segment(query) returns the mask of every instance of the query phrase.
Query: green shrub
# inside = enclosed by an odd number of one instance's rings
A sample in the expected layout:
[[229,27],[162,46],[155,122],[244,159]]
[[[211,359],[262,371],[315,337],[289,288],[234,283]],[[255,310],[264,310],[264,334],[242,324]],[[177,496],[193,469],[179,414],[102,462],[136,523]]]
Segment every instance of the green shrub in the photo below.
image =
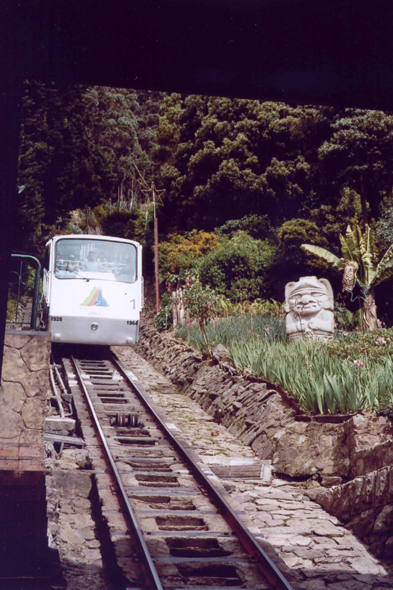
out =
[[14,293],[9,292],[8,295],[7,305],[7,309],[6,320],[9,321],[14,321],[15,319],[16,308],[17,300],[16,295],[12,294]]
[[336,327],[337,329],[346,331],[355,329],[361,325],[361,320],[359,317],[359,312],[354,313],[349,310],[343,305],[336,301],[334,304],[334,316]]
[[255,215],[248,215],[240,219],[232,220],[227,221],[224,225],[219,228],[218,232],[221,234],[228,235],[228,237],[232,237],[236,232],[241,231],[247,232],[253,239],[264,239],[271,236],[273,232],[268,215],[261,216]]
[[389,358],[393,360],[393,328],[389,329],[376,329],[371,331],[363,332],[358,329],[341,336],[340,335],[334,340],[328,344],[328,350],[331,357],[343,360],[352,360],[359,359],[366,365],[367,359],[373,363],[382,364]]
[[188,270],[194,265],[195,261],[209,252],[218,248],[221,245],[216,234],[195,230],[183,236],[176,234],[172,234],[167,242],[160,242],[159,254],[160,268],[161,272],[164,276],[169,273],[172,274],[181,274]]
[[154,323],[155,327],[160,331],[167,330],[172,327],[172,297],[170,293],[165,293],[161,296],[160,303],[160,312],[156,315]]
[[304,252],[300,247],[303,243],[313,244],[327,248],[329,245],[327,241],[322,235],[318,227],[314,222],[303,219],[291,219],[283,224],[278,232],[278,237],[279,245],[278,252],[281,258],[293,267],[301,267],[315,273],[317,271],[324,272],[328,268],[327,264]]
[[102,219],[102,229],[105,235],[129,239],[133,239],[135,232],[135,224],[138,218],[138,214],[134,211],[120,210],[115,210]]
[[222,244],[220,249],[210,252],[199,261],[198,268],[202,284],[209,286],[233,302],[238,302],[263,297],[270,294],[274,278],[270,270],[276,256],[276,248],[268,241],[255,240],[246,233],[238,231],[233,238]]

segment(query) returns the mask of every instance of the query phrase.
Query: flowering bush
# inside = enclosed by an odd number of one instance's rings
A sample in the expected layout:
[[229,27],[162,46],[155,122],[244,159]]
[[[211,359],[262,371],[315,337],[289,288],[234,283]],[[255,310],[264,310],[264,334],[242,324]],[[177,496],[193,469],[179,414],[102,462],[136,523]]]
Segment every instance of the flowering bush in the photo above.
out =
[[177,234],[172,234],[167,242],[160,242],[159,258],[161,271],[164,275],[171,274],[182,274],[193,266],[196,260],[206,255],[207,253],[220,247],[219,239],[217,235],[201,231],[194,230],[184,236]]
[[365,361],[365,354],[371,360],[384,365],[387,357],[393,359],[393,329],[389,329],[378,329],[363,333],[359,330],[353,331],[335,339],[328,344],[328,348],[330,356],[343,360],[350,359],[357,359],[364,363]]
[[196,321],[201,330],[209,356],[212,356],[211,348],[209,342],[206,332],[205,326],[210,320],[215,318],[219,310],[219,298],[214,290],[207,286],[203,286],[200,281],[198,275],[187,275],[185,286],[183,290],[183,301],[185,309],[187,312],[189,321]]

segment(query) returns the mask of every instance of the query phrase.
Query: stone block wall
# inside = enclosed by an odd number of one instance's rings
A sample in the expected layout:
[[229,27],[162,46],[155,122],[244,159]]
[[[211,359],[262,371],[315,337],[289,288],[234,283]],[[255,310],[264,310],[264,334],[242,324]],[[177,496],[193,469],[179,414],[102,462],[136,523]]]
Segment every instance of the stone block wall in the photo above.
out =
[[45,333],[40,334],[20,331],[8,331],[5,338],[2,378],[0,392],[0,531],[0,550],[3,576],[16,577],[32,577],[45,575],[48,549],[46,507],[44,456],[44,423],[49,380],[50,336]]
[[203,360],[201,356],[183,342],[177,340],[166,333],[160,333],[150,327],[142,326],[138,348],[142,355],[160,369],[219,422],[223,424],[245,444],[249,444],[261,459],[270,460],[276,472],[292,477],[320,475],[323,483],[341,483],[372,470],[393,464],[393,427],[389,419],[368,414],[344,417],[341,421],[328,417],[313,418],[306,415],[282,389],[267,381],[242,375],[232,367],[221,363],[214,364]]
[[359,414],[342,418],[330,417],[311,417],[302,412],[285,392],[271,383],[242,375],[233,368],[221,363],[216,364],[206,361],[192,349],[169,335],[145,326],[140,330],[139,352],[165,373],[188,395],[196,401],[218,422],[222,423],[245,444],[250,445],[260,459],[271,460],[273,468],[277,473],[293,477],[318,475],[322,487],[310,490],[309,495],[318,501],[325,509],[345,522],[354,533],[368,544],[376,555],[393,556],[393,427],[389,418],[368,414]]
[[350,529],[369,546],[371,551],[378,556],[393,557],[393,467],[389,466],[356,478],[346,484],[337,486],[319,493],[316,499],[326,511],[333,514],[342,520],[346,525]]
[[44,420],[47,394],[49,385],[50,336],[46,333],[39,334],[29,332],[13,331],[6,332],[0,395],[0,471],[43,471],[44,433]]

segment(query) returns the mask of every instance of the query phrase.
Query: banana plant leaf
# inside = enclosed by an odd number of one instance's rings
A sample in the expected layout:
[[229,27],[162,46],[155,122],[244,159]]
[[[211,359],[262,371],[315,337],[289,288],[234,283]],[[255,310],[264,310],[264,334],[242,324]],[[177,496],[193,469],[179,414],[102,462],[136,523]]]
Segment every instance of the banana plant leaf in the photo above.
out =
[[353,255],[344,237],[340,234],[339,238],[340,240],[341,248],[344,260],[348,261],[349,260],[353,260]]
[[355,252],[359,250],[359,242],[357,232],[352,231],[351,227],[349,224],[347,227],[345,239],[349,249],[352,254]]
[[371,280],[375,275],[375,270],[374,266],[372,262],[372,254],[366,251],[361,255],[362,263],[361,268],[363,276],[361,278],[363,283],[367,285],[371,284]]
[[366,228],[366,249],[372,256],[374,252],[374,246],[372,236],[371,228],[367,225]]
[[322,259],[326,260],[328,263],[337,268],[342,268],[343,265],[343,261],[335,255],[324,248],[313,245],[307,244],[302,244],[301,247],[302,249],[311,253]]
[[358,241],[359,247],[360,252],[362,256],[366,254],[367,252],[366,246],[366,242],[360,228],[358,224],[356,224],[355,229]]
[[374,284],[377,285],[393,275],[393,245],[388,248],[388,249],[377,266],[374,279]]

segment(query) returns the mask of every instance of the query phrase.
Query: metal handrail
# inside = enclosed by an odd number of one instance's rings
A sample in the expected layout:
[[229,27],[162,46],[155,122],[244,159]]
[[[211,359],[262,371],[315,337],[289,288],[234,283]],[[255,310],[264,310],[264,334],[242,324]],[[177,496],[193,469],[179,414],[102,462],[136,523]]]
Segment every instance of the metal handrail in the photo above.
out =
[[[12,253],[11,258],[21,259],[21,268],[22,269],[23,262],[23,260],[28,259],[34,262],[36,265],[34,284],[33,300],[32,309],[30,320],[30,330],[36,330],[37,315],[38,307],[39,295],[41,272],[41,264],[39,260],[35,257],[31,255],[25,254]],[[17,307],[17,311],[19,304],[20,288],[22,281],[22,270],[20,271],[18,277],[18,288]],[[5,323],[18,324],[26,324],[27,322],[12,321],[8,321]]]

